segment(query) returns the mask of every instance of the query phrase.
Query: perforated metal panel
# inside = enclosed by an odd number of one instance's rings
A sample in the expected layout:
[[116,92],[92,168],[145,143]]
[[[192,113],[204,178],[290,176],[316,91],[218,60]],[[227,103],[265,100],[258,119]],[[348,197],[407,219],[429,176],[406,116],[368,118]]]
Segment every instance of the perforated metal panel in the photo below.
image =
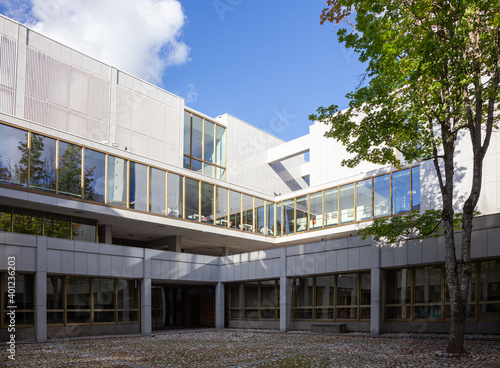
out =
[[4,35],[1,35],[0,40],[0,111],[9,114],[13,115],[14,111],[15,99],[16,71],[17,47],[16,40]]

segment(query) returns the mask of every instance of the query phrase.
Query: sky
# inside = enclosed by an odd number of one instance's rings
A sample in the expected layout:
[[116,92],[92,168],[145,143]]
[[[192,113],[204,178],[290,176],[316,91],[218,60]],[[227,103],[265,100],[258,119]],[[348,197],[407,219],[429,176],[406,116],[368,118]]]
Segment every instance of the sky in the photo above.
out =
[[366,67],[357,60],[357,55],[337,42],[334,24],[320,25],[320,16],[325,0],[277,0],[273,1],[257,0],[0,0],[0,13],[29,26],[47,36],[167,90],[185,99],[187,106],[212,117],[228,113],[287,141],[307,134],[310,123],[308,116],[320,106],[338,105],[342,108],[347,107],[348,101],[344,96],[356,87]]

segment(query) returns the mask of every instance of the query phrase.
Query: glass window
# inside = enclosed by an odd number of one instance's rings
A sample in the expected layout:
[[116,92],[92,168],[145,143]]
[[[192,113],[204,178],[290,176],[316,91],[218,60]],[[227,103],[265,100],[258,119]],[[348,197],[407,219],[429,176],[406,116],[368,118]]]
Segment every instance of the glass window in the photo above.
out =
[[225,180],[226,172],[226,170],[218,167],[216,167],[215,170],[215,177],[218,179]]
[[258,309],[259,305],[258,294],[258,282],[245,282],[245,318],[254,319],[258,319],[259,317]]
[[186,178],[185,181],[185,213],[186,219],[197,221],[200,221],[199,208],[199,181],[191,178]]
[[15,128],[6,125],[0,124],[0,183],[25,187],[27,186],[28,172],[28,157],[29,153],[28,146],[28,132]]
[[[15,274],[15,305],[18,310],[34,309],[34,274]],[[7,296],[8,286],[7,288],[8,281],[8,277],[4,277],[5,304],[9,299]],[[16,322],[18,316],[16,312]]]
[[313,306],[313,277],[298,277],[294,279],[295,283],[294,282],[295,288],[295,306],[300,307],[306,307]]
[[240,229],[241,221],[241,193],[231,190],[230,193],[230,227],[233,228]]
[[227,227],[229,226],[228,217],[228,189],[217,187],[216,190],[216,224],[220,226]]
[[267,281],[261,281],[261,307],[268,308],[273,308],[277,307],[277,303],[276,299],[277,295],[275,286],[275,282],[274,280],[271,280]]
[[57,140],[32,133],[31,136],[30,171],[30,189],[42,190],[51,192],[55,192],[56,184],[56,150]]
[[191,170],[202,173],[203,165],[202,161],[196,160],[197,159],[192,159],[191,162]]
[[43,213],[37,211],[14,208],[13,215],[13,232],[18,233],[28,234],[35,235],[42,235],[42,227]]
[[6,231],[10,232],[12,229],[12,209],[9,207],[4,206],[0,206],[0,231]]
[[334,275],[329,275],[327,276],[320,276],[316,277],[316,306],[324,307],[329,306],[334,306]]
[[90,278],[86,277],[69,276],[66,278],[67,290],[67,309],[90,309]]
[[282,234],[282,202],[278,202],[277,204],[276,202],[276,228],[275,235],[277,236],[281,236]]
[[267,220],[266,225],[267,225],[266,229],[265,234],[270,236],[274,236],[276,235],[275,224],[275,204],[267,204]]
[[[386,270],[385,272],[386,282],[385,280],[386,288],[386,304],[409,304],[411,299],[411,269],[407,268],[401,269],[394,269]],[[400,318],[409,318],[409,314],[408,316],[403,316]]]
[[192,156],[201,160],[203,159],[202,151],[203,145],[203,120],[200,116],[192,115],[192,137],[191,156]]
[[226,165],[226,130],[223,126],[216,125],[216,139],[215,158],[215,162],[217,165],[225,167]]
[[392,185],[393,207],[393,214],[397,214],[411,210],[411,184],[410,169],[404,170],[392,173]]
[[308,197],[306,194],[305,196],[297,197],[296,200],[296,231],[299,232],[308,230],[307,226],[308,224]]
[[370,219],[372,218],[372,179],[367,179],[356,183],[356,220],[359,221]]
[[254,229],[253,222],[253,197],[245,194],[243,194],[242,199],[242,212],[243,210],[242,217],[242,225],[241,229],[245,231],[250,231],[251,233]]
[[191,170],[191,158],[187,157],[184,157],[183,164],[183,168]]
[[215,171],[215,167],[213,165],[204,163],[204,169],[203,173],[208,176],[213,177],[214,177]]
[[205,119],[204,142],[204,161],[211,163],[215,163],[215,153],[214,149],[215,139],[215,124],[206,120]]
[[340,222],[341,224],[353,222],[354,220],[354,184],[350,184],[339,187],[339,191],[340,215]]
[[64,280],[63,276],[47,276],[47,324],[63,324],[64,322],[63,314],[64,288]]
[[118,309],[138,309],[138,294],[139,282],[136,280],[125,280],[121,279],[117,281],[117,289],[118,301],[117,305]]
[[201,221],[207,223],[213,224],[214,220],[214,185],[208,183],[202,182],[201,187]]
[[441,295],[441,280],[442,268],[438,266],[431,266],[427,267],[419,267],[415,269],[415,318],[436,319],[441,319],[441,305],[417,305],[422,304],[440,303],[442,298]]
[[420,168],[419,166],[411,168],[412,174],[412,210],[420,210]]
[[121,158],[115,157],[110,155],[108,158],[108,183],[107,187],[108,191],[107,196],[107,203],[117,206],[126,207],[127,205],[126,201],[127,199],[127,161]]
[[481,262],[480,294],[479,315],[480,319],[500,319],[500,263],[497,259],[492,261]]
[[105,175],[106,155],[103,153],[95,151],[89,149],[85,149],[85,153],[84,182],[84,199],[104,203],[105,199]]
[[168,175],[168,215],[173,217],[182,218],[183,216],[183,176],[182,176],[169,172]]
[[71,217],[69,216],[54,214],[46,213],[44,217],[44,236],[60,238],[70,239],[72,238],[71,229]]
[[338,275],[337,280],[338,293],[337,302],[338,307],[337,310],[337,319],[357,319],[357,309],[358,301],[357,297],[358,293],[358,274],[353,273],[351,274],[346,274]]
[[152,167],[150,169],[150,198],[149,200],[150,212],[165,215],[166,211],[166,172]]
[[324,191],[324,225],[325,227],[329,226],[338,225],[338,188],[333,188]]
[[255,198],[255,232],[256,232],[260,234],[265,234],[265,213],[264,200],[259,198]]
[[374,178],[374,217],[390,216],[391,200],[391,194],[390,173],[385,175],[379,176]]
[[322,224],[323,220],[323,192],[319,192],[310,194],[309,199],[309,218],[310,216],[309,225],[310,229],[320,228],[324,225]]
[[240,283],[238,284],[233,284],[229,286],[230,294],[230,318],[234,319],[235,318],[242,318],[242,313],[241,308],[243,308],[243,289],[244,283]]
[[82,193],[81,173],[82,159],[82,147],[65,142],[59,141],[59,164],[58,187],[58,194],[68,196],[81,198]]
[[147,166],[130,161],[129,186],[129,207],[133,209],[144,211],[148,210],[147,206],[148,188],[148,170]]
[[85,241],[96,242],[96,221],[82,218],[73,218],[73,222],[72,224],[73,228],[72,233],[74,241],[75,240]]
[[294,199],[290,199],[290,200],[283,201],[283,212],[284,220],[283,218],[284,223],[283,234],[287,234],[294,233],[294,224],[295,220],[294,215],[295,217],[294,208]]
[[188,111],[184,111],[184,154],[189,155],[191,155],[191,115]]
[[[93,297],[94,309],[115,309],[115,279],[107,279],[93,278]],[[104,321],[95,321],[98,322],[106,322]]]

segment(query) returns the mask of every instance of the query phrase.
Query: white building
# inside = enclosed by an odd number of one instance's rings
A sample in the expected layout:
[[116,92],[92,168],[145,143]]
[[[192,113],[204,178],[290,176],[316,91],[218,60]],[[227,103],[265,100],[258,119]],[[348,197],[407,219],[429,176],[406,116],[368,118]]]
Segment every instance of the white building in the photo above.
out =
[[[450,326],[444,278],[444,241],[435,238],[387,246],[361,240],[356,231],[375,218],[435,207],[440,198],[432,164],[409,165],[401,170],[364,163],[353,169],[339,166],[346,153],[338,142],[323,137],[326,125],[312,124],[308,135],[287,143],[228,114],[212,118],[186,107],[183,99],[56,42],[2,16],[0,20],[0,254],[1,315],[9,312],[9,261],[16,264],[16,334],[20,338],[44,341],[50,337],[134,333],[150,334],[154,329],[204,326],[291,329],[330,329],[345,325],[349,331],[417,331],[444,332]],[[500,136],[495,132],[485,163],[483,192],[473,234],[472,257],[476,260],[469,304],[467,327],[468,332],[500,333]],[[463,143],[457,156],[462,175],[456,198],[464,195],[470,179],[471,150]],[[0,338],[7,339],[9,318],[0,319]],[[307,151],[311,161],[303,160]]]

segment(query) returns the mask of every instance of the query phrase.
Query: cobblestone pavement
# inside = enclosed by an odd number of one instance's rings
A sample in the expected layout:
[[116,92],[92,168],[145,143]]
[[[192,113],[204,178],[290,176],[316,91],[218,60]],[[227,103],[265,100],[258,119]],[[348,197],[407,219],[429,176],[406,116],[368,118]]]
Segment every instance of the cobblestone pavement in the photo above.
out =
[[445,350],[447,336],[437,335],[395,334],[373,337],[367,334],[351,333],[338,335],[330,334],[317,334],[309,332],[294,332],[283,334],[274,331],[260,330],[239,330],[228,329],[220,331],[210,330],[164,332],[151,337],[117,337],[82,339],[54,340],[47,343],[21,343],[16,346],[16,362],[8,361],[6,344],[0,344],[0,367],[66,368],[71,367],[130,367],[134,368],[153,367],[326,367],[481,367],[489,368],[500,367],[500,336],[467,336],[466,347],[468,354],[460,358],[444,358],[435,353]]

